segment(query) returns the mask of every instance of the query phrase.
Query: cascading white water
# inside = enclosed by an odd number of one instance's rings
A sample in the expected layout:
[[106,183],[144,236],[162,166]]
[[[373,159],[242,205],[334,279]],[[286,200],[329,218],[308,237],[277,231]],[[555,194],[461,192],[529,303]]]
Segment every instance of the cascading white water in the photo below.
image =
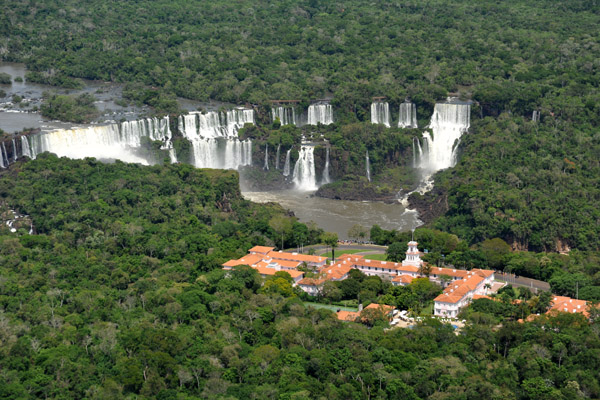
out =
[[198,168],[227,169],[237,169],[242,166],[251,165],[252,159],[252,144],[251,140],[243,141],[236,139],[200,138],[192,141],[192,164]]
[[371,123],[376,124],[382,124],[389,128],[390,127],[389,110],[389,104],[386,102],[373,102],[371,105]]
[[281,106],[272,108],[272,118],[273,122],[278,118],[281,124],[282,125],[297,125],[295,111],[294,107],[286,107]]
[[331,182],[330,177],[329,171],[330,165],[330,159],[329,161],[330,155],[330,149],[328,145],[326,148],[326,159],[325,164],[322,175],[322,184],[326,184]]
[[309,106],[308,113],[308,125],[316,125],[320,123],[324,125],[328,125],[333,123],[333,117],[332,106],[329,104],[314,104]]
[[279,166],[280,152],[281,144],[278,144],[277,151],[276,151],[275,168],[277,170],[279,170]]
[[[413,168],[418,168],[419,164],[422,159],[423,153],[420,141],[417,137],[413,137]],[[416,142],[416,147],[415,145]]]
[[[3,168],[7,168],[9,163],[7,159],[5,164],[4,152],[1,149],[0,151],[0,167]],[[3,146],[3,143],[2,144]]]
[[283,176],[285,176],[286,177],[290,175],[290,158],[291,148],[287,150],[286,155],[285,164],[284,162]]
[[10,163],[10,160],[8,156],[6,148],[4,142],[2,142],[2,150],[1,148],[3,155],[3,163],[4,167],[8,167]]
[[398,128],[417,128],[416,107],[414,103],[409,102],[405,102],[399,105],[399,113]]
[[371,182],[371,178],[370,163],[369,154],[367,149],[366,154],[365,160],[366,168],[366,176],[368,181]]
[[456,163],[456,150],[460,141],[461,136],[467,131],[470,125],[470,105],[463,103],[452,103],[439,103],[435,105],[434,112],[429,126],[433,132],[433,136],[428,132],[424,132],[423,137],[424,138],[425,156],[421,162],[420,167],[430,174],[445,168],[453,167]]
[[293,173],[293,181],[297,189],[305,191],[312,191],[318,189],[316,182],[316,178],[314,158],[314,146],[302,145],[299,153],[299,157],[295,165]]
[[17,149],[14,137],[12,139],[13,157],[13,161],[16,162],[17,160]]
[[265,157],[263,169],[267,171],[269,170],[268,157],[268,144],[266,144],[265,147]]
[[30,136],[31,146],[22,138],[22,151],[25,156],[27,152],[33,159],[41,152],[48,151],[58,155],[76,159],[91,157],[106,159],[118,159],[122,161],[149,164],[148,160],[136,154],[136,150],[142,145],[142,137],[163,142],[163,148],[169,148],[171,136],[168,117],[160,119],[152,118],[135,121],[127,121],[120,124],[114,124],[81,128],[58,130]]
[[199,168],[232,169],[237,169],[242,166],[251,165],[252,161],[252,140],[240,141],[238,137],[238,131],[247,123],[254,124],[254,111],[250,109],[238,108],[220,113],[212,111],[204,114],[195,112],[180,116],[178,120],[178,127],[183,136],[192,142],[192,164]]
[[35,157],[31,152],[29,142],[26,136],[21,136],[21,146],[22,154],[20,155],[30,158],[30,159]]

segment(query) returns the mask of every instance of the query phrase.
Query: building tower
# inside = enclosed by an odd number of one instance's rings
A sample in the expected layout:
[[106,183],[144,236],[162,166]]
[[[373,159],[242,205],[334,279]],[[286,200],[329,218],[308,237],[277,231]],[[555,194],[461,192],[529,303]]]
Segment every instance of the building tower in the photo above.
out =
[[416,241],[412,240],[408,243],[408,249],[406,253],[406,258],[402,262],[402,266],[408,266],[421,267],[423,260],[420,259],[420,253],[417,246],[418,244]]

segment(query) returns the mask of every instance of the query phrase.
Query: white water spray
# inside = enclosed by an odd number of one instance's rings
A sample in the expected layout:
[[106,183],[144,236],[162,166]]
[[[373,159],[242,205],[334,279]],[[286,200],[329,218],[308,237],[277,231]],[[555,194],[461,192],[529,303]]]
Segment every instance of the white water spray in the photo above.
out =
[[399,113],[398,128],[417,128],[416,105],[410,102],[405,102],[399,105]]
[[333,123],[333,117],[332,106],[329,104],[325,104],[322,103],[318,104],[314,104],[309,106],[308,113],[308,125],[315,125],[319,124],[328,125]]
[[290,175],[290,158],[291,148],[287,150],[286,155],[285,164],[284,162],[283,176],[287,177],[288,176]]
[[312,191],[318,189],[316,182],[316,178],[314,158],[314,146],[302,145],[299,153],[299,157],[295,165],[293,173],[293,181],[297,189],[305,191]]

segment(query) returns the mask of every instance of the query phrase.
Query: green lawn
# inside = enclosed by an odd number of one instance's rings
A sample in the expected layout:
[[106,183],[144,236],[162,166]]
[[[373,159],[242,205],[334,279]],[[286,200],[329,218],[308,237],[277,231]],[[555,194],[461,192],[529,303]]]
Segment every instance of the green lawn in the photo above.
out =
[[369,255],[364,255],[364,258],[374,260],[386,261],[387,259],[387,258],[386,254],[367,254]]
[[[354,254],[363,252],[366,250],[352,250],[336,249],[335,252],[336,255],[339,256],[343,254]],[[318,255],[325,257],[331,258],[333,256],[332,255],[331,251],[328,251]]]
[[309,306],[316,308],[321,308],[328,309],[335,312],[339,309],[341,310],[348,311],[358,311],[358,307],[349,307],[334,305],[324,304],[312,302],[304,302],[303,304],[308,307]]

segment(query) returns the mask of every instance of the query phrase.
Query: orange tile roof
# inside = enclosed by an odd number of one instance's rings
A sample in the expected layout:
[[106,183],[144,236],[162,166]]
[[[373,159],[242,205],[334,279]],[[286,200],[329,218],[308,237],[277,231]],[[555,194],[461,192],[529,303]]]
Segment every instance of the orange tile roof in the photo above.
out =
[[251,266],[263,260],[263,256],[251,254],[236,260],[230,260],[223,264],[223,266],[230,267],[232,267],[240,265],[247,265]]
[[474,296],[473,294],[472,300],[483,299],[487,299],[492,300],[494,299],[489,296],[485,295],[481,295],[475,294]]
[[301,265],[301,262],[299,261],[278,260],[276,260],[274,259],[273,262],[275,262],[282,267],[287,268],[296,268]]
[[289,273],[292,278],[297,278],[303,275],[302,271],[291,270],[279,271],[273,268],[265,267],[266,266],[263,266],[259,267],[254,268],[262,275],[266,275],[271,276],[278,272],[284,272]]
[[295,253],[291,253],[279,251],[278,252],[274,251],[270,251],[267,255],[274,259],[279,260],[287,260],[303,262],[312,263],[321,263],[326,261],[326,257],[315,256]]
[[337,318],[342,321],[351,322],[355,321],[359,317],[359,313],[357,312],[347,311],[341,310],[337,312]]
[[415,279],[416,279],[415,277],[408,275],[397,275],[399,276],[395,276],[392,280],[394,282],[400,282],[404,283],[409,284]]
[[254,252],[256,253],[265,254],[265,255],[271,251],[274,250],[274,247],[259,246],[255,246],[247,251],[250,253]]
[[298,282],[298,285],[313,286],[320,286],[327,280],[323,278],[304,278]]
[[568,297],[562,296],[554,296],[552,300],[550,309],[547,311],[549,312],[553,310],[564,312],[573,313],[581,313],[587,316],[587,301],[583,300],[573,299]]

